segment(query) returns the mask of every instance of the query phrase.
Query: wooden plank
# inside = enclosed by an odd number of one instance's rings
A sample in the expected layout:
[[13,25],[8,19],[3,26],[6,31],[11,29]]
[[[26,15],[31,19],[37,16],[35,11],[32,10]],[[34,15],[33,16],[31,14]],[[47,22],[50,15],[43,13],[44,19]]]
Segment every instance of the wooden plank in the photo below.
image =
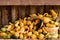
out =
[[19,16],[18,14],[19,18],[21,18],[21,12],[22,14],[21,10],[22,12],[21,7],[19,7],[18,12]]
[[44,12],[44,6],[40,6],[39,11],[39,13],[43,14]]
[[44,0],[44,5],[60,5],[60,0]]
[[12,22],[16,21],[18,16],[18,8],[14,6],[14,8],[13,6],[11,12],[12,10]]
[[24,6],[20,6],[19,9],[19,18],[24,18],[25,16],[26,7]]
[[8,11],[6,7],[2,7],[2,25],[4,25],[8,24]]
[[52,8],[52,6],[44,6],[44,12],[46,13],[50,13],[50,11]]
[[37,13],[43,14],[44,10],[44,6],[30,6],[30,11],[31,15],[33,13],[39,14]]
[[8,7],[8,13],[9,11],[8,16],[9,22],[12,22],[12,15],[11,10],[11,6]]
[[0,0],[0,5],[60,5],[60,0],[51,0],[53,1],[49,0]]
[[35,0],[0,0],[0,5],[35,5],[33,4],[38,5],[36,4],[40,5],[43,4],[43,0],[37,0],[39,1]]
[[2,18],[1,7],[0,8],[0,27],[2,24]]
[[60,5],[59,7],[59,11],[58,9],[59,12],[58,13],[59,17],[58,18],[60,22]]
[[37,12],[38,13],[43,14],[44,12],[44,6],[37,6],[36,10]]
[[36,6],[30,6],[30,11],[31,15],[32,13],[36,13]]
[[25,14],[27,18],[30,14],[30,6],[26,6],[26,11],[25,9],[26,13]]

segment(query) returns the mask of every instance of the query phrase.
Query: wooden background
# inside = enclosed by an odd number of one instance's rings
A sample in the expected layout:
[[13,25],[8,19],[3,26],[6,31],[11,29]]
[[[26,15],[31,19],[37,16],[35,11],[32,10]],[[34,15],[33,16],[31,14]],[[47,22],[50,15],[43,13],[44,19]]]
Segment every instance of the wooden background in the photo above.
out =
[[[0,6],[0,26],[2,26],[8,24],[9,22],[13,22],[19,19],[19,18],[23,18],[29,16],[29,14],[36,13],[37,14],[38,13],[42,13],[49,12],[51,10],[49,9],[54,9],[59,15],[60,13],[60,6]],[[60,19],[59,18],[59,20],[60,20]]]
[[0,0],[0,5],[60,5],[60,0]]

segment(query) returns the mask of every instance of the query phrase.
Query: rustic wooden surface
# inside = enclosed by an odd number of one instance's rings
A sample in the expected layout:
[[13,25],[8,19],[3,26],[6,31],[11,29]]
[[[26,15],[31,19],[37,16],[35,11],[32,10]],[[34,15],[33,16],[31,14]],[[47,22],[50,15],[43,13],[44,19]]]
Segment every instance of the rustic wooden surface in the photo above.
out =
[[60,5],[60,0],[0,0],[0,5]]
[[18,16],[18,8],[17,7],[13,7],[11,8],[12,18],[12,22],[16,21],[16,20]]
[[2,24],[2,17],[1,10],[1,6],[0,8],[0,27]]
[[0,25],[5,25],[9,23],[9,22],[13,22],[19,19],[19,18],[23,18],[28,16],[33,13],[37,13],[35,14],[40,13],[44,13],[49,12],[47,13],[51,12],[48,10],[53,9],[59,14],[58,17],[59,15],[58,20],[60,20],[60,6],[1,6],[0,9]]
[[36,13],[36,6],[32,6],[31,5],[30,10],[31,15],[32,13]]
[[18,10],[18,13],[20,14],[18,14],[20,18],[24,18],[25,16],[26,7],[24,6],[20,6]]
[[6,7],[2,7],[2,24],[4,25],[8,24],[8,8]]

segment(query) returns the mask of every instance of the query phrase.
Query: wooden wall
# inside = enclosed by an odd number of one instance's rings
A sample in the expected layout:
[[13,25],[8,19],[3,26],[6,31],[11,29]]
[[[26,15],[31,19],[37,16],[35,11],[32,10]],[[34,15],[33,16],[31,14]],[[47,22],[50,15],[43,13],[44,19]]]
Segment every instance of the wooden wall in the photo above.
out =
[[[19,19],[19,18],[23,18],[27,16],[29,16],[29,14],[36,13],[37,14],[38,13],[42,13],[49,12],[50,9],[54,9],[58,14],[60,14],[60,6],[0,6],[0,26],[8,24],[9,22],[13,22]],[[60,17],[60,16],[59,16],[59,17]]]

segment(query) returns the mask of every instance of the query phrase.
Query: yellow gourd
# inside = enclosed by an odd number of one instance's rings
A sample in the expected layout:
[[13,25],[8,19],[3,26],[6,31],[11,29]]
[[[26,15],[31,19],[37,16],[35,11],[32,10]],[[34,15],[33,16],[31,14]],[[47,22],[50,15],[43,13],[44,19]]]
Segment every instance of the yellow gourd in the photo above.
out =
[[19,34],[19,38],[23,39],[21,38],[23,38],[23,34]]
[[10,31],[11,34],[15,34],[15,31],[13,30]]
[[27,34],[24,34],[23,37],[25,39],[27,39]]
[[42,29],[39,29],[38,32],[41,33],[43,32]]
[[43,15],[42,14],[38,14],[39,19],[43,20]]
[[44,13],[44,16],[49,17],[53,17],[47,13]]
[[36,14],[31,14],[30,17],[38,16]]
[[34,26],[33,29],[36,30],[37,26]]
[[14,27],[14,25],[9,25],[7,29],[7,31],[9,31],[13,29]]
[[31,37],[32,39],[36,39],[38,37],[34,34],[32,34]]
[[36,35],[39,35],[38,31],[36,31],[32,32]]
[[16,21],[15,24],[16,27],[20,25],[18,25],[19,23],[19,21]]
[[14,36],[15,35],[18,39],[19,35],[19,32],[15,32]]
[[50,10],[51,13],[54,18],[57,18],[58,17],[57,13],[53,10]]
[[23,22],[25,26],[27,22],[26,19],[28,18],[25,17],[23,21]]
[[32,32],[28,32],[27,35],[27,36],[31,36],[32,34]]
[[51,21],[51,18],[47,17],[44,17],[43,20],[44,23],[47,23]]
[[20,24],[20,27],[23,27],[24,25],[24,23],[22,21]]
[[52,28],[57,27],[55,26],[57,25],[48,23],[47,22],[46,27]]
[[43,27],[42,29],[44,33],[47,33],[47,30]]
[[58,38],[60,38],[60,34],[58,34]]
[[39,39],[43,39],[44,37],[44,35],[43,34],[39,34],[38,37]]
[[6,33],[2,32],[0,32],[0,36],[3,36],[8,35]]

